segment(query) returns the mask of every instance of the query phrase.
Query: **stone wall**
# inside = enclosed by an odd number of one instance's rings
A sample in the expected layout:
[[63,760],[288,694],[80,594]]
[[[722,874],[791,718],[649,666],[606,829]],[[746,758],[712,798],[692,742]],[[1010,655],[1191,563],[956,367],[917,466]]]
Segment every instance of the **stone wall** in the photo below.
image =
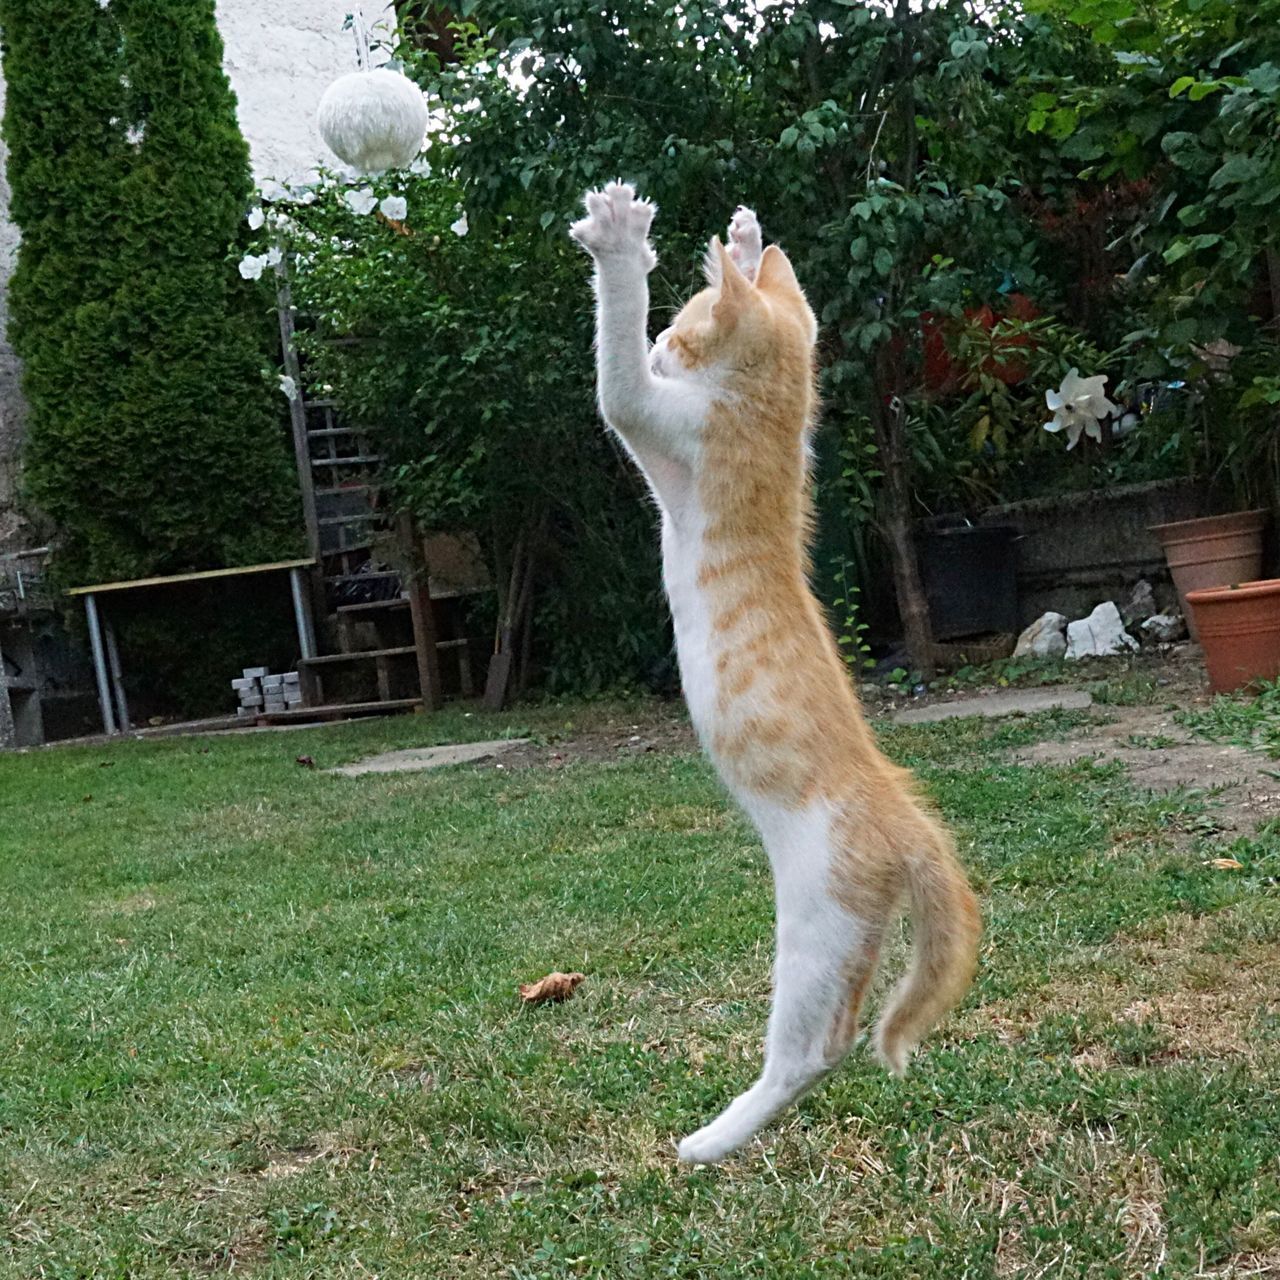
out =
[[1020,630],[1049,610],[1075,618],[1084,617],[1105,600],[1120,603],[1139,578],[1152,582],[1161,608],[1177,605],[1160,540],[1149,532],[1152,525],[1200,517],[1210,509],[1207,491],[1196,482],[1175,480],[1125,486],[1023,502],[990,509],[982,516],[982,524],[1009,525],[1018,531],[1018,626]]
[[[316,106],[330,81],[357,66],[353,33],[341,30],[346,16],[355,6],[347,0],[217,0],[217,15],[225,46],[225,66],[239,102],[240,124],[250,145],[255,176],[285,179],[309,169],[327,156],[315,126]],[[19,459],[25,412],[20,390],[20,367],[6,339],[0,336],[0,554],[27,545],[40,534],[26,526],[18,513]],[[14,263],[19,234],[8,218],[9,192],[7,181],[0,170],[0,327],[7,323],[6,285]],[[386,22],[382,0],[368,0],[364,11],[373,27]],[[8,159],[0,142],[0,163]],[[3,102],[3,83],[0,79],[0,107]]]

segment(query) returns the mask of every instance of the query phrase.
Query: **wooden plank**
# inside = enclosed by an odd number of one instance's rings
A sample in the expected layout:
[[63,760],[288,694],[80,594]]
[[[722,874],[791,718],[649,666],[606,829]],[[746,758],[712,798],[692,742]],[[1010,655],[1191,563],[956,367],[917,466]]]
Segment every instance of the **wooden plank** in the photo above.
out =
[[409,608],[411,602],[404,596],[381,601],[377,601],[338,606],[336,612],[341,615]]
[[239,567],[202,571],[184,574],[91,585],[68,589],[66,595],[74,597],[208,580],[293,569],[312,566],[316,562],[311,558],[306,558]]
[[402,553],[411,567],[405,584],[410,605],[412,629],[417,658],[419,686],[424,710],[438,711],[443,705],[443,692],[437,643],[438,638],[430,591],[429,566],[422,554],[424,545],[418,535],[415,521],[407,514],[402,514],[396,519],[395,532]]
[[329,497],[352,494],[363,492],[374,492],[378,486],[371,483],[354,483],[329,487],[317,488],[315,492],[317,497]]
[[298,476],[308,548],[313,558],[319,556],[321,543],[317,519],[315,479],[310,463],[310,448],[308,439],[304,381],[295,340],[295,319],[288,274],[288,259],[284,258],[276,267],[278,320],[285,373],[292,379],[295,393],[289,400],[292,442],[294,447],[296,472]]
[[353,716],[374,715],[407,710],[423,705],[420,698],[406,698],[387,701],[331,704],[260,714],[253,719],[258,723],[285,723],[326,719],[340,719]]
[[328,458],[311,459],[313,467],[324,466],[367,465],[382,462],[381,455],[366,455],[340,456]]
[[369,650],[325,655],[302,660],[299,664],[300,669],[346,662],[361,661],[373,661],[391,657],[410,656],[416,654],[416,646],[410,645],[373,650]]

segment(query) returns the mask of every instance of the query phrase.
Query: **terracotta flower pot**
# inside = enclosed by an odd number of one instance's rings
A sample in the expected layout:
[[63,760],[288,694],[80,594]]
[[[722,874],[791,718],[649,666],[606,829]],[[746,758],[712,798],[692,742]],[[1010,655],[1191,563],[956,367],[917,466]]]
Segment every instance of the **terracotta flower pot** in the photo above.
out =
[[1195,619],[1212,687],[1215,692],[1228,692],[1246,687],[1255,682],[1280,678],[1280,578],[1190,592],[1188,597]]
[[1150,531],[1160,539],[1193,638],[1198,638],[1196,622],[1187,605],[1190,592],[1256,580],[1261,570],[1262,536],[1268,513],[1265,509],[1245,512],[1153,526]]

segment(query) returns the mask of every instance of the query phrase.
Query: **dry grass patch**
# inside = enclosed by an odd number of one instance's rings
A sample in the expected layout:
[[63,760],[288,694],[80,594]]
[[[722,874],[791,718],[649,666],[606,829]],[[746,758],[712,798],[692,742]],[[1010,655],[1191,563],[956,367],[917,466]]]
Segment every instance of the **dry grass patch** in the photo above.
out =
[[[1253,1059],[1267,1052],[1267,1042],[1256,1035],[1258,1018],[1280,1014],[1280,946],[1251,940],[1228,949],[1221,946],[1223,935],[1231,928],[1232,910],[1211,916],[1172,915],[1150,923],[1143,931],[1122,935],[1088,955],[1075,957],[1073,972],[1015,1000],[999,1001],[971,1010],[962,1021],[962,1035],[975,1036],[992,1030],[1003,1043],[1020,1042],[1038,1023],[1056,1016],[1076,1017],[1082,1024],[1143,1024],[1158,1034],[1167,1044],[1159,1056]],[[1105,1042],[1090,1041],[1073,1058],[1079,1067],[1100,1069],[1113,1066],[1117,1060]]]

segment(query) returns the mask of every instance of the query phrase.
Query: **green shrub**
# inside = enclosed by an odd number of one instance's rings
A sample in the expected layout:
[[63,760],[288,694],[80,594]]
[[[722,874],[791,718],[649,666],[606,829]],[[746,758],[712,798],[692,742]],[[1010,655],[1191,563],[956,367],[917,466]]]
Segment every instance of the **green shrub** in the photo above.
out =
[[8,100],[5,122],[14,217],[24,232],[12,292],[11,337],[24,362],[24,387],[31,409],[26,464],[30,498],[56,528],[58,577],[85,582],[231,565],[281,557],[297,547],[299,515],[277,403],[262,374],[272,335],[260,302],[238,277],[234,260],[251,189],[247,147],[238,129],[211,0],[118,0],[104,8],[95,0],[0,0]]

